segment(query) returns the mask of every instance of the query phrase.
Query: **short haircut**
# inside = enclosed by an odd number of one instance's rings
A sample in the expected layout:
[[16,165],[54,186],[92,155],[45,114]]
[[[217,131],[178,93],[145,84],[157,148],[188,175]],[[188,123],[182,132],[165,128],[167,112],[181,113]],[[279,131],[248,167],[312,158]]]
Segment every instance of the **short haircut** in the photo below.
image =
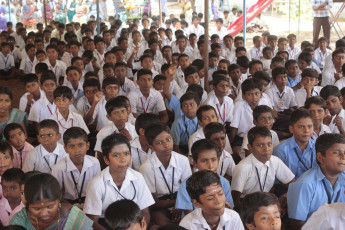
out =
[[187,54],[183,53],[181,54],[179,54],[178,59],[179,62],[181,58],[186,57],[187,57],[189,61],[189,56]]
[[332,52],[332,58],[333,58],[338,54],[345,54],[345,50],[341,48],[342,49],[336,49],[336,50]]
[[237,64],[242,67],[244,68],[248,68],[249,66],[249,62],[250,62],[247,56],[241,56],[237,58],[236,63]]
[[39,79],[38,79],[37,75],[33,74],[27,74],[25,75],[20,79],[25,85],[29,83],[35,82],[39,83]]
[[21,178],[20,183],[20,185],[25,185],[25,184],[31,176],[36,175],[42,173],[38,171],[30,171],[25,173],[24,174]]
[[204,129],[204,133],[206,138],[209,139],[210,139],[213,134],[218,133],[224,133],[225,135],[226,131],[225,128],[221,123],[217,122],[212,122],[208,124],[207,124]]
[[127,67],[126,63],[123,62],[123,61],[119,61],[121,62],[117,62],[114,66],[114,70],[115,69],[119,67],[124,67],[127,71]]
[[[39,54],[43,54],[46,55],[46,52],[43,50],[37,50],[35,56],[36,54],[36,58]],[[41,63],[37,63],[36,66],[39,64]],[[46,64],[45,62],[44,64]]]
[[192,84],[190,85],[189,85],[186,91],[186,92],[190,91],[195,92],[199,97],[201,101],[203,94],[204,91],[202,87],[198,84]]
[[280,205],[278,199],[274,194],[266,192],[256,192],[249,194],[244,197],[241,203],[241,218],[244,224],[255,224],[254,218],[255,214],[259,211],[261,207],[267,207],[273,205],[277,205],[279,212],[280,210]]
[[312,119],[312,116],[308,110],[304,108],[299,108],[297,109],[291,113],[290,120],[290,125],[294,125],[296,123],[301,119],[305,118],[309,118]]
[[204,67],[204,61],[200,59],[196,59],[192,62],[191,66],[192,65],[197,68],[197,71],[199,71],[203,69]]
[[13,151],[11,146],[5,141],[0,141],[0,153],[1,153],[5,154],[3,153],[8,152],[13,160]]
[[171,134],[170,128],[165,124],[160,122],[159,123],[151,124],[150,127],[149,125],[145,131],[145,136],[149,144],[152,145],[154,140],[157,136],[163,132],[165,132],[169,134]]
[[260,82],[258,81],[260,80],[255,79],[251,78],[253,79],[247,79],[242,83],[241,88],[243,94],[244,94],[248,91],[255,89],[260,89],[258,90],[262,91],[262,87]]
[[272,110],[269,106],[265,105],[258,105],[258,107],[257,105],[253,111],[253,119],[256,121],[258,121],[259,116],[264,113],[271,113],[272,115]]
[[284,41],[288,42],[288,39],[284,37],[280,37],[278,40],[278,44],[279,44]]
[[285,68],[287,69],[291,66],[297,64],[297,61],[293,59],[289,59],[291,60],[287,60],[285,64]]
[[131,200],[124,199],[122,200],[118,200],[109,205],[106,210],[104,216],[107,223],[112,230],[124,230],[129,228],[134,224],[139,223],[141,227],[143,216],[139,207],[136,203]]
[[152,124],[159,123],[160,121],[158,116],[154,114],[150,113],[145,113],[138,116],[135,122],[135,129],[137,134],[139,135],[139,129],[141,128],[145,130],[148,129],[146,128]]
[[23,177],[24,173],[21,169],[17,168],[8,168],[3,174],[1,178],[2,181],[11,182],[15,182],[19,184],[20,186],[21,178]]
[[184,73],[184,77],[186,78],[190,75],[196,73],[197,73],[197,68],[192,65],[189,65],[189,66],[185,68]]
[[137,75],[137,80],[139,80],[141,76],[146,75],[150,75],[152,78],[152,71],[148,69],[143,69],[145,68],[138,70]]
[[336,48],[336,49],[341,48],[345,48],[345,39],[341,39],[337,40],[335,44]]
[[302,78],[307,77],[311,77],[317,79],[318,79],[318,75],[317,71],[311,68],[307,68],[303,70],[301,74],[301,76]]
[[272,48],[273,47],[267,46],[263,48],[262,52],[263,54],[269,51],[271,51],[273,53],[274,52]]
[[317,96],[313,96],[309,98],[305,101],[304,108],[309,109],[312,104],[318,105],[325,110],[326,110],[326,104],[325,100],[321,97]]
[[228,72],[230,75],[231,71],[238,69],[240,69],[240,66],[237,64],[230,64],[228,68]]
[[342,96],[344,96],[345,94],[345,87],[343,87],[340,91]]
[[[83,59],[82,58],[77,56],[78,57],[73,57],[71,60],[71,65],[73,65],[76,61],[81,60],[82,62]],[[67,70],[66,71],[67,73]]]
[[107,159],[109,159],[109,155],[111,151],[115,145],[126,144],[129,150],[129,152],[131,151],[131,147],[128,139],[127,138],[127,137],[120,133],[115,133],[108,136],[104,139],[103,140],[101,145],[102,153]]
[[326,151],[330,148],[336,143],[345,144],[345,138],[343,135],[334,133],[325,133],[327,134],[320,135],[317,139],[315,145],[315,149],[317,154],[319,152],[324,156],[326,155]]
[[253,79],[262,80],[263,80],[269,83],[271,80],[271,79],[267,72],[265,71],[258,71],[254,73],[252,77]]
[[341,96],[340,90],[336,86],[332,85],[328,85],[324,87],[323,87],[320,92],[320,96],[325,100],[329,99],[328,98],[328,97],[333,96],[340,98]]
[[276,40],[278,40],[278,37],[274,35],[269,35],[267,39],[268,41],[268,42]]
[[218,74],[214,76],[213,77],[213,86],[215,87],[222,81],[224,81],[229,83],[229,78],[222,74]]
[[33,44],[29,44],[25,46],[25,51],[28,52],[31,48],[35,48],[35,45]]
[[66,74],[67,76],[69,72],[74,70],[78,72],[79,74],[80,75],[81,75],[81,71],[78,67],[74,66],[68,66],[66,70]]
[[216,116],[217,116],[217,113],[214,107],[210,105],[201,105],[198,109],[196,114],[199,122],[200,121],[202,120],[202,113],[206,111],[213,110]]
[[112,99],[108,100],[105,106],[105,108],[107,112],[108,115],[110,116],[114,109],[119,108],[125,108],[127,111],[127,105],[125,101],[121,98],[116,97],[114,98],[110,98]]
[[120,84],[117,78],[113,77],[107,77],[103,79],[102,85],[102,89],[104,89],[109,85],[116,85],[120,86]]
[[59,133],[59,127],[58,123],[54,120],[48,119],[47,119],[40,121],[37,128],[38,132],[39,130],[44,128],[53,129],[58,135]]
[[25,133],[24,129],[21,124],[15,123],[9,123],[11,124],[7,124],[3,132],[4,136],[7,139],[5,140],[9,140],[9,133],[14,130],[19,129],[24,133]]
[[78,47],[78,48],[82,45],[77,41],[72,40],[72,41],[69,42],[67,46],[68,46],[69,49],[72,45],[74,45]]
[[88,141],[88,136],[84,129],[83,129],[79,127],[71,127],[64,132],[63,137],[63,142],[66,147],[70,139],[81,139],[87,143]]
[[299,60],[304,61],[308,64],[309,63],[311,63],[312,59],[312,55],[310,53],[306,52],[303,52],[299,54],[298,59]]
[[201,203],[200,199],[200,195],[205,194],[206,192],[207,187],[216,183],[217,185],[221,185],[220,178],[218,174],[212,171],[208,170],[202,170],[196,172],[192,174],[192,176],[187,179],[186,186],[187,191],[191,199],[195,200]]
[[242,51],[248,52],[247,51],[245,47],[237,47],[235,50],[235,52],[236,54]]
[[98,80],[97,79],[89,78],[90,79],[86,79],[83,84],[83,89],[85,92],[85,88],[90,87],[97,87],[98,90],[100,90],[100,84]]
[[54,99],[56,99],[58,97],[65,97],[69,99],[70,101],[73,97],[73,96],[72,92],[70,88],[66,86],[58,86],[54,91]]
[[108,68],[112,68],[110,69],[114,70],[114,67],[113,63],[110,63],[108,62],[103,65],[103,70]]
[[271,63],[271,64],[276,63],[280,63],[284,65],[284,59],[283,58],[279,56],[276,56],[272,58]]
[[50,44],[46,47],[46,52],[50,49],[52,49],[56,51],[57,52],[59,52],[58,47],[56,45]]
[[183,95],[182,96],[180,99],[181,110],[183,106],[182,107],[182,103],[188,100],[194,100],[198,106],[199,104],[200,106],[200,99],[197,93],[196,92],[192,92],[191,91],[187,92]]
[[255,140],[258,136],[261,137],[271,137],[272,139],[272,135],[270,131],[266,127],[262,126],[256,126],[252,128],[248,131],[248,142],[251,146]]
[[254,60],[256,59],[253,60],[249,62],[249,66],[248,66],[250,70],[255,64],[260,64],[263,68],[263,63],[259,60]]
[[201,139],[193,143],[191,150],[192,156],[194,162],[197,162],[200,153],[206,150],[214,150],[216,153],[218,158],[219,156],[220,158],[220,152],[216,145],[211,141],[208,139]]
[[40,80],[41,85],[43,85],[45,81],[51,80],[52,81],[56,83],[57,79],[56,81],[56,77],[53,71],[49,70],[45,70],[47,71],[43,71]]
[[285,67],[277,67],[273,69],[272,72],[272,77],[275,81],[277,77],[277,76],[281,74],[285,74],[284,75],[286,74],[286,70]]

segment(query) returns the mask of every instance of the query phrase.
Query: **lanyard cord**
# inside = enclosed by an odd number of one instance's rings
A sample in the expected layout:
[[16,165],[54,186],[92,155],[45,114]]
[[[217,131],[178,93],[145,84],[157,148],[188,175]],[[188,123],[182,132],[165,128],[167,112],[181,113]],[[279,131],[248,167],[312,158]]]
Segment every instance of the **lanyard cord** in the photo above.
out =
[[308,170],[312,168],[313,160],[313,155],[311,152],[311,164],[310,168],[307,167],[298,154],[296,147],[295,149],[294,147],[295,153],[300,163],[302,163],[302,164],[306,170]]
[[79,200],[79,204],[83,203],[82,202],[82,193],[84,185],[86,175],[86,171],[85,170],[84,174],[81,187],[80,191],[78,193],[78,189],[77,187],[78,183],[76,181],[72,172],[71,170],[70,173],[72,177],[75,187]]
[[174,181],[174,173],[175,169],[173,166],[172,181],[172,186],[170,191],[170,188],[165,177],[163,172],[160,166],[159,169],[163,177],[165,183],[169,191],[170,195],[174,194],[173,193]]
[[327,195],[328,200],[328,204],[331,204],[332,198],[327,191],[327,189],[326,184],[324,180],[325,180],[325,177],[322,181],[325,191]]
[[[50,165],[45,156],[43,157],[50,170],[51,172],[52,170],[52,169]],[[55,161],[54,165],[55,165],[57,161],[58,155],[55,156]]]
[[268,166],[266,170],[265,178],[263,186],[262,186],[259,173],[257,167],[255,167],[257,176],[258,178],[258,180],[261,192],[263,192],[265,187],[266,182],[268,173],[268,168],[269,170]]
[[[132,186],[134,189],[134,195],[132,199],[131,200],[133,201],[136,195],[136,189],[133,183],[133,181],[131,181]],[[123,199],[128,199],[122,195],[116,188],[114,188],[115,190]]]

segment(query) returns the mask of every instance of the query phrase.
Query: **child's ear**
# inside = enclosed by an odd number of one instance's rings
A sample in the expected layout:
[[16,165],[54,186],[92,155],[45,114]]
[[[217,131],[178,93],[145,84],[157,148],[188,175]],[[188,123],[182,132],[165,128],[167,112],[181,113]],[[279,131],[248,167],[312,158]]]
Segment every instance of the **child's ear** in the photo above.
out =
[[57,135],[58,140],[59,139],[61,139],[61,134],[59,132]]
[[202,206],[203,205],[196,200],[197,199],[192,199],[192,201],[195,207],[196,205],[197,208],[201,208]]
[[252,152],[252,144],[251,146],[248,142],[247,146],[250,153]]
[[254,118],[253,123],[256,127],[257,125],[258,124],[256,120]]
[[319,162],[321,164],[324,160],[325,156],[323,156],[321,152],[317,152],[316,157],[317,162]]
[[343,101],[343,96],[341,96],[339,98],[341,104]]
[[110,162],[107,157],[108,156],[103,156],[104,161],[108,166],[110,163]]
[[90,147],[90,142],[87,142],[86,145],[88,151]]
[[74,98],[72,98],[69,103],[70,105],[73,104]]
[[143,128],[139,128],[139,135],[140,135],[144,136],[145,134],[145,130]]
[[291,125],[289,125],[289,132],[293,134],[293,126]]
[[201,121],[199,121],[198,119],[198,123],[201,127],[202,125]]
[[141,229],[146,230],[147,228],[147,224],[145,218],[142,218],[141,225]]
[[253,230],[255,227],[253,224],[245,223],[245,225],[248,229],[249,230]]
[[108,114],[106,115],[107,119],[111,121],[111,118]]

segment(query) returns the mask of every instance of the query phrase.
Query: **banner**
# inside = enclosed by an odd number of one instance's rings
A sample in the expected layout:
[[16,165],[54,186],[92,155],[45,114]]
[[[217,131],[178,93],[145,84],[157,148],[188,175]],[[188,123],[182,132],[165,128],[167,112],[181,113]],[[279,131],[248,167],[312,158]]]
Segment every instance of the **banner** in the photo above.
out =
[[[247,24],[251,21],[258,15],[269,5],[274,1],[272,0],[258,0],[258,2],[253,5],[247,10],[246,15],[246,22]],[[243,30],[243,13],[237,20],[228,27],[228,34],[232,35],[233,37],[235,36]]]

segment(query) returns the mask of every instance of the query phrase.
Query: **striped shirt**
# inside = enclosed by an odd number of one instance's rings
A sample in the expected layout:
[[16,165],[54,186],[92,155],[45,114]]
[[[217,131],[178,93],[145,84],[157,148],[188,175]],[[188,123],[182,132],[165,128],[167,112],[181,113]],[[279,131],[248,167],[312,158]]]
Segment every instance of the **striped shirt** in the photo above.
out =
[[[329,17],[330,15],[329,9],[332,8],[333,2],[333,0],[310,0],[311,5],[313,10],[313,13],[314,17]],[[318,8],[321,5],[325,3],[327,3],[328,4],[324,7],[325,9],[326,10],[321,10],[315,11],[314,9]]]

